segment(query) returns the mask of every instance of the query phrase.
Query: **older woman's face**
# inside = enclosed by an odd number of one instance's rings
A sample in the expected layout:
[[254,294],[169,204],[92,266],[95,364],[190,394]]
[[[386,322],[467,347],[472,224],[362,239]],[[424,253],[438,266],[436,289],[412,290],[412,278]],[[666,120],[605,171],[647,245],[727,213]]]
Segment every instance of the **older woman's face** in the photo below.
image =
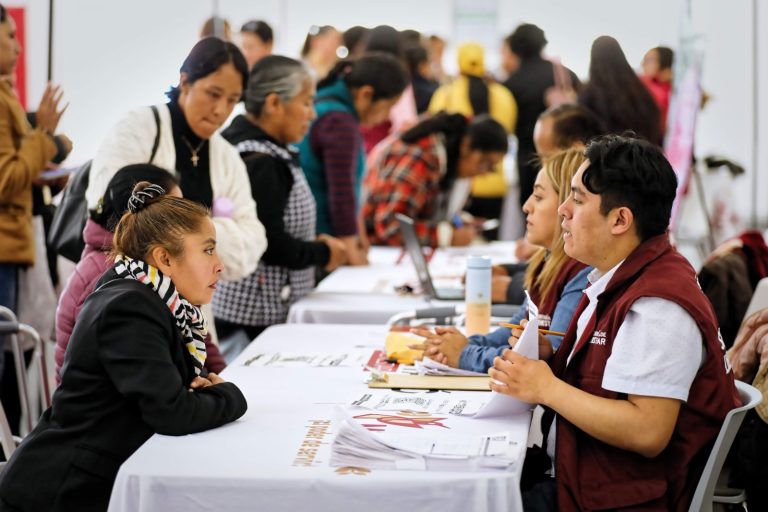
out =
[[298,143],[303,139],[307,132],[312,121],[316,116],[314,107],[315,87],[312,80],[308,80],[297,95],[288,101],[281,104],[282,112],[282,119],[281,142],[286,143]]
[[226,63],[216,71],[191,83],[188,82],[186,73],[181,73],[180,87],[181,91],[178,102],[192,131],[200,138],[209,139],[221,126],[229,116],[242,95],[242,76],[231,63]]

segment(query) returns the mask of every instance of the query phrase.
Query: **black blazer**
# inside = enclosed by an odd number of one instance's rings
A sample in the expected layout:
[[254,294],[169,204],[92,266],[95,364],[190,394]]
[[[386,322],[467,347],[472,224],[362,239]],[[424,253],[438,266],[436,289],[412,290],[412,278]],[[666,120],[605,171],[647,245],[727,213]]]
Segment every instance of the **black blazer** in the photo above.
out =
[[96,290],[86,300],[75,325],[62,369],[62,382],[53,397],[52,407],[45,412],[37,426],[16,450],[0,476],[0,510],[47,511],[103,511],[107,509],[112,487],[120,465],[153,434],[184,435],[214,428],[239,418],[247,409],[246,399],[234,384],[226,383],[190,392],[188,386],[194,376],[194,370],[183,340],[169,309],[155,292],[137,281],[117,278],[114,270],[108,270],[102,278]]

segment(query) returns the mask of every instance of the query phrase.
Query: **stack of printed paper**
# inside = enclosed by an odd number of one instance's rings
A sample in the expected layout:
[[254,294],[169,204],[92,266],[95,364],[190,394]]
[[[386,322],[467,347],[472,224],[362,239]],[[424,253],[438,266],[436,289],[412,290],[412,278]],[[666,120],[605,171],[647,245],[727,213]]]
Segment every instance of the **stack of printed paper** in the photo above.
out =
[[473,416],[484,407],[491,397],[490,393],[431,393],[427,392],[411,393],[378,393],[371,391],[365,393],[359,398],[352,402],[352,406],[380,411],[405,411],[436,414],[449,414],[463,416]]
[[438,362],[428,357],[424,357],[421,361],[415,361],[415,367],[420,375],[461,376],[484,376],[488,374],[482,373],[452,367]]
[[478,422],[456,415],[412,412],[402,412],[390,413],[364,410],[359,408],[339,408],[340,421],[336,437],[332,445],[331,466],[348,466],[365,467],[371,469],[448,470],[513,469],[521,460],[526,440],[514,438],[509,430],[503,430],[505,422],[501,421]]

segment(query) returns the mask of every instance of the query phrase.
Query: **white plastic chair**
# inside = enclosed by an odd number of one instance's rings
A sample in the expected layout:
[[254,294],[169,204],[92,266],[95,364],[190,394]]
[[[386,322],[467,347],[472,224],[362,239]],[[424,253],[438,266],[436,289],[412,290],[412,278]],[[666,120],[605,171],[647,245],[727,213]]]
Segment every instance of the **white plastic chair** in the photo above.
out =
[[10,458],[12,454],[15,450],[18,442],[20,442],[20,439],[12,435],[11,429],[9,424],[2,404],[0,404],[0,446],[2,449],[4,455],[5,461],[0,462],[0,470]]
[[730,492],[726,495],[716,495],[716,489],[723,467],[725,460],[747,412],[759,405],[762,400],[762,393],[750,385],[740,381],[736,381],[736,386],[742,401],[743,405],[730,411],[727,415],[721,428],[706,464],[689,508],[689,512],[713,512],[713,503],[736,504],[744,504],[746,500],[746,495],[743,489],[731,489],[726,486],[717,489],[721,492],[726,489]]
[[22,334],[31,338],[34,344],[34,357],[38,358],[40,369],[39,375],[40,379],[40,396],[43,410],[51,406],[51,391],[47,376],[47,362],[45,356],[45,348],[39,335],[35,329],[29,325],[18,322],[14,313],[8,308],[0,306],[0,335],[9,335],[10,337],[16,372],[22,417],[26,419],[26,432],[30,432],[34,428],[35,418],[33,414],[32,401],[30,394],[27,367],[24,360],[23,349],[18,336]]

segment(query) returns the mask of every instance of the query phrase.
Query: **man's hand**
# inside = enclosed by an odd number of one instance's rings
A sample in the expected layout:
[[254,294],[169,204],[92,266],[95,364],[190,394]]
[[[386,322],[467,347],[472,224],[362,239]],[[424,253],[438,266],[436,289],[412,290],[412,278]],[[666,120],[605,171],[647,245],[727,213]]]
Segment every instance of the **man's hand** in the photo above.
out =
[[[539,360],[548,361],[554,353],[553,347],[548,337],[539,332],[538,334],[539,356]],[[509,345],[513,348],[516,346],[523,331],[522,329],[512,329],[511,335],[508,340]],[[523,319],[520,323],[523,328],[527,325],[528,321],[529,320]]]
[[489,385],[492,390],[509,395],[529,403],[537,403],[550,407],[558,414],[589,435],[607,444],[651,458],[660,454],[668,444],[677,422],[681,401],[670,398],[630,395],[623,399],[613,399],[600,397],[574,387],[555,377],[546,362],[528,359],[510,350],[505,350],[502,357],[495,358],[493,367],[487,372],[494,381]]
[[509,395],[529,403],[546,403],[557,380],[546,362],[539,360],[531,360],[507,348],[501,357],[496,357],[492,368],[489,369],[488,374],[493,380],[490,385],[491,389],[497,392]]

